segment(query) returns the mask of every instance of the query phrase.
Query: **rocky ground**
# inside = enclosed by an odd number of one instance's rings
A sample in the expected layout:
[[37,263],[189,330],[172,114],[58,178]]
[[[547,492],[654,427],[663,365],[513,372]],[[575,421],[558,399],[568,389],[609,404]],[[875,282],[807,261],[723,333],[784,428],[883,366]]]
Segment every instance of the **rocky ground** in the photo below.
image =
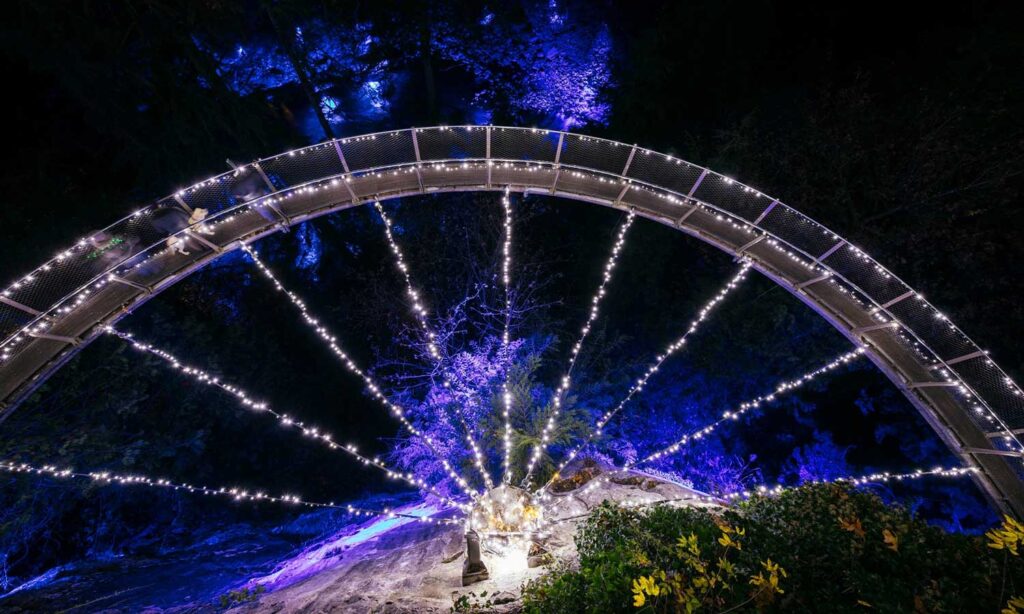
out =
[[[309,563],[316,573],[308,574],[308,567],[294,559],[266,577],[253,582],[271,588],[251,602],[240,605],[232,611],[249,613],[350,612],[410,613],[449,612],[456,600],[464,596],[470,603],[489,604],[488,611],[513,612],[518,610],[520,590],[524,583],[545,573],[546,567],[527,568],[524,557],[500,557],[486,551],[483,557],[490,573],[489,579],[464,588],[461,582],[465,539],[461,526],[404,523],[367,540],[355,540],[352,535],[335,536],[308,551]],[[685,487],[639,474],[628,474],[583,494],[580,488],[557,494],[549,519],[555,519],[547,545],[556,563],[575,564],[576,553],[573,537],[577,523],[595,506],[606,500],[631,504],[642,504],[663,501],[671,505],[710,505],[699,500],[699,494]],[[586,480],[578,480],[569,487],[575,487]]]

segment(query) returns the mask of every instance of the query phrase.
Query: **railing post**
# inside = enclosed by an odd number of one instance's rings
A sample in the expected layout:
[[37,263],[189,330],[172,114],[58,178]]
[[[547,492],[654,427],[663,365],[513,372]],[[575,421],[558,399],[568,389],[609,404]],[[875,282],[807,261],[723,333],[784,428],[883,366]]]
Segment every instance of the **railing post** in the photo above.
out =
[[33,316],[38,316],[42,315],[42,312],[0,294],[0,302]]
[[[273,202],[266,201],[259,204],[266,206],[272,210],[282,221],[284,230],[287,232],[288,226],[290,222],[288,218],[283,213]],[[274,185],[266,174],[259,162],[254,162],[253,166],[257,171],[270,191],[275,194],[278,190]]]
[[338,139],[333,139],[333,144],[339,159],[343,167],[346,176],[344,180],[345,185],[350,194],[353,204],[360,202],[360,200],[354,192],[350,184],[351,173]]
[[181,196],[177,191],[173,196],[175,200],[182,208],[184,210],[190,215],[192,214],[193,210],[184,200]]
[[758,226],[776,206],[779,201],[775,198],[764,211],[754,220],[753,225]]
[[487,174],[486,187],[490,188],[492,181],[492,172],[491,149],[491,134],[492,128],[489,124],[486,128],[486,154]]
[[707,175],[709,170],[704,169],[689,191],[687,195],[688,197],[692,197]]
[[421,157],[417,136],[417,128],[411,128],[412,141],[416,160],[415,171],[421,193],[425,192],[420,169]]
[[627,174],[635,154],[637,150],[637,146],[633,145],[628,156],[623,169],[620,174],[624,179]]
[[560,157],[562,152],[565,134],[564,132],[560,132],[558,142],[556,148],[556,153],[554,163],[555,175],[550,189],[550,193],[554,194],[556,190],[556,186],[561,172],[560,163]]

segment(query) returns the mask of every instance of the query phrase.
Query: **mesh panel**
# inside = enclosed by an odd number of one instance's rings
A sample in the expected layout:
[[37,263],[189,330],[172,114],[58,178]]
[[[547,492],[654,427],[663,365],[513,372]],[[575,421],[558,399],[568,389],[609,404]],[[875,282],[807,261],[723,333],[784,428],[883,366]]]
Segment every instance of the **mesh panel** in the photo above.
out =
[[199,208],[205,209],[211,215],[237,204],[241,200],[241,195],[234,195],[236,185],[243,186],[242,182],[247,179],[252,184],[265,186],[257,174],[246,174],[236,178],[232,176],[225,177],[220,180],[213,180],[185,190],[182,194],[182,198],[188,206],[194,209]]
[[610,201],[614,201],[622,190],[622,186],[618,179],[606,176],[596,175],[592,173],[563,168],[557,183],[557,190],[561,192],[577,193]]
[[418,191],[419,187],[415,169],[410,167],[377,172],[361,175],[352,181],[353,191],[363,199],[380,195],[384,196],[398,192]]
[[21,328],[30,321],[31,317],[25,312],[2,303],[0,303],[0,340],[5,339]]
[[350,170],[355,171],[398,164],[416,162],[415,154],[410,131],[406,130],[352,138],[343,139],[340,144]]
[[678,159],[647,150],[638,150],[630,165],[627,175],[632,178],[682,194],[687,194],[699,177],[702,169]]
[[135,216],[121,221],[104,230],[93,232],[87,238],[85,244],[71,250],[71,255],[54,265],[51,271],[38,274],[33,281],[12,292],[11,299],[44,312],[52,305],[105,271],[132,257],[173,230],[183,227],[189,218],[180,208],[174,207],[176,221],[170,225],[160,226],[166,219],[167,207],[157,206],[148,209]]
[[977,349],[965,339],[962,334],[954,330],[950,322],[939,317],[939,313],[922,300],[915,297],[911,297],[887,308],[890,312],[913,330],[915,335],[921,339],[934,352],[941,358],[950,359],[972,352]]
[[623,196],[623,203],[653,212],[674,224],[682,214],[689,210],[689,207],[682,205],[679,198],[669,199],[664,193],[655,190],[634,186]]
[[554,169],[549,165],[541,166],[534,164],[530,165],[506,163],[497,163],[492,169],[491,186],[514,185],[536,187],[546,189],[550,188],[554,180]]
[[486,184],[486,166],[481,163],[457,163],[427,165],[422,168],[421,172],[425,186],[438,187],[448,187],[481,186]]
[[758,225],[762,228],[772,233],[808,254],[812,259],[820,256],[828,251],[839,239],[833,233],[806,217],[779,202]]
[[725,177],[716,173],[709,172],[695,192],[694,197],[716,207],[724,210],[748,222],[752,222],[758,218],[771,203],[771,199],[750,188],[740,185]]
[[596,169],[618,175],[624,168],[632,146],[576,135],[566,135],[560,162],[564,164]]
[[983,394],[987,403],[994,408],[1009,428],[1014,429],[1024,428],[1024,396],[1016,394],[1005,380],[1004,376],[996,366],[986,357],[981,357],[968,360],[955,364],[951,368],[969,384],[973,389]]
[[883,270],[876,262],[854,247],[846,244],[824,260],[825,264],[854,284],[863,292],[880,304],[884,304],[902,295],[909,290],[907,286]]
[[262,161],[261,166],[272,182],[281,187],[301,185],[314,180],[345,173],[333,141],[323,144],[314,146]]
[[491,158],[503,159],[554,162],[559,137],[559,133],[538,129],[534,130],[511,128],[493,128],[491,132]]
[[423,161],[474,158],[486,158],[486,134],[484,129],[480,128],[473,129],[459,128],[430,128],[417,130],[417,138],[421,157]]

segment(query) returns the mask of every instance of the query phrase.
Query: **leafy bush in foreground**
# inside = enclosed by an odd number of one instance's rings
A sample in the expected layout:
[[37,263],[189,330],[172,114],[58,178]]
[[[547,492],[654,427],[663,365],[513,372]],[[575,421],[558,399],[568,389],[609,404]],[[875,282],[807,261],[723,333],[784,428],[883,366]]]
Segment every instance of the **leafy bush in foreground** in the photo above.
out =
[[1015,525],[1005,524],[1002,532],[989,532],[989,546],[982,537],[948,533],[912,516],[904,508],[885,504],[876,496],[840,484],[803,486],[774,497],[756,497],[727,510],[661,507],[632,511],[607,504],[600,506],[577,530],[579,569],[559,569],[525,586],[523,600],[527,612],[724,612],[728,611],[917,612],[1000,612],[1015,612],[1007,600],[1024,592],[1024,563],[1011,552]]

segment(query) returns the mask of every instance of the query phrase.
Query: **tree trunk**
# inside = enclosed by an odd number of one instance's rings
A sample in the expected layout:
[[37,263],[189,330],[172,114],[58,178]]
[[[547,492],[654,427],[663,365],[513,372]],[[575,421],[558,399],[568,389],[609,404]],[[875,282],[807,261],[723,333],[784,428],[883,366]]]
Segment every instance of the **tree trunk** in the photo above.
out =
[[291,41],[291,37],[285,35],[273,14],[271,6],[267,5],[265,9],[279,41],[283,48],[299,79],[301,85],[306,94],[327,139],[333,139],[335,135],[321,107],[320,103],[306,69],[304,59],[299,55]]
[[425,20],[424,25],[421,29],[421,41],[420,50],[424,74],[425,92],[427,101],[428,123],[436,123],[437,119],[436,98],[436,92],[433,67],[431,58],[432,52],[430,32],[431,26],[429,20]]

